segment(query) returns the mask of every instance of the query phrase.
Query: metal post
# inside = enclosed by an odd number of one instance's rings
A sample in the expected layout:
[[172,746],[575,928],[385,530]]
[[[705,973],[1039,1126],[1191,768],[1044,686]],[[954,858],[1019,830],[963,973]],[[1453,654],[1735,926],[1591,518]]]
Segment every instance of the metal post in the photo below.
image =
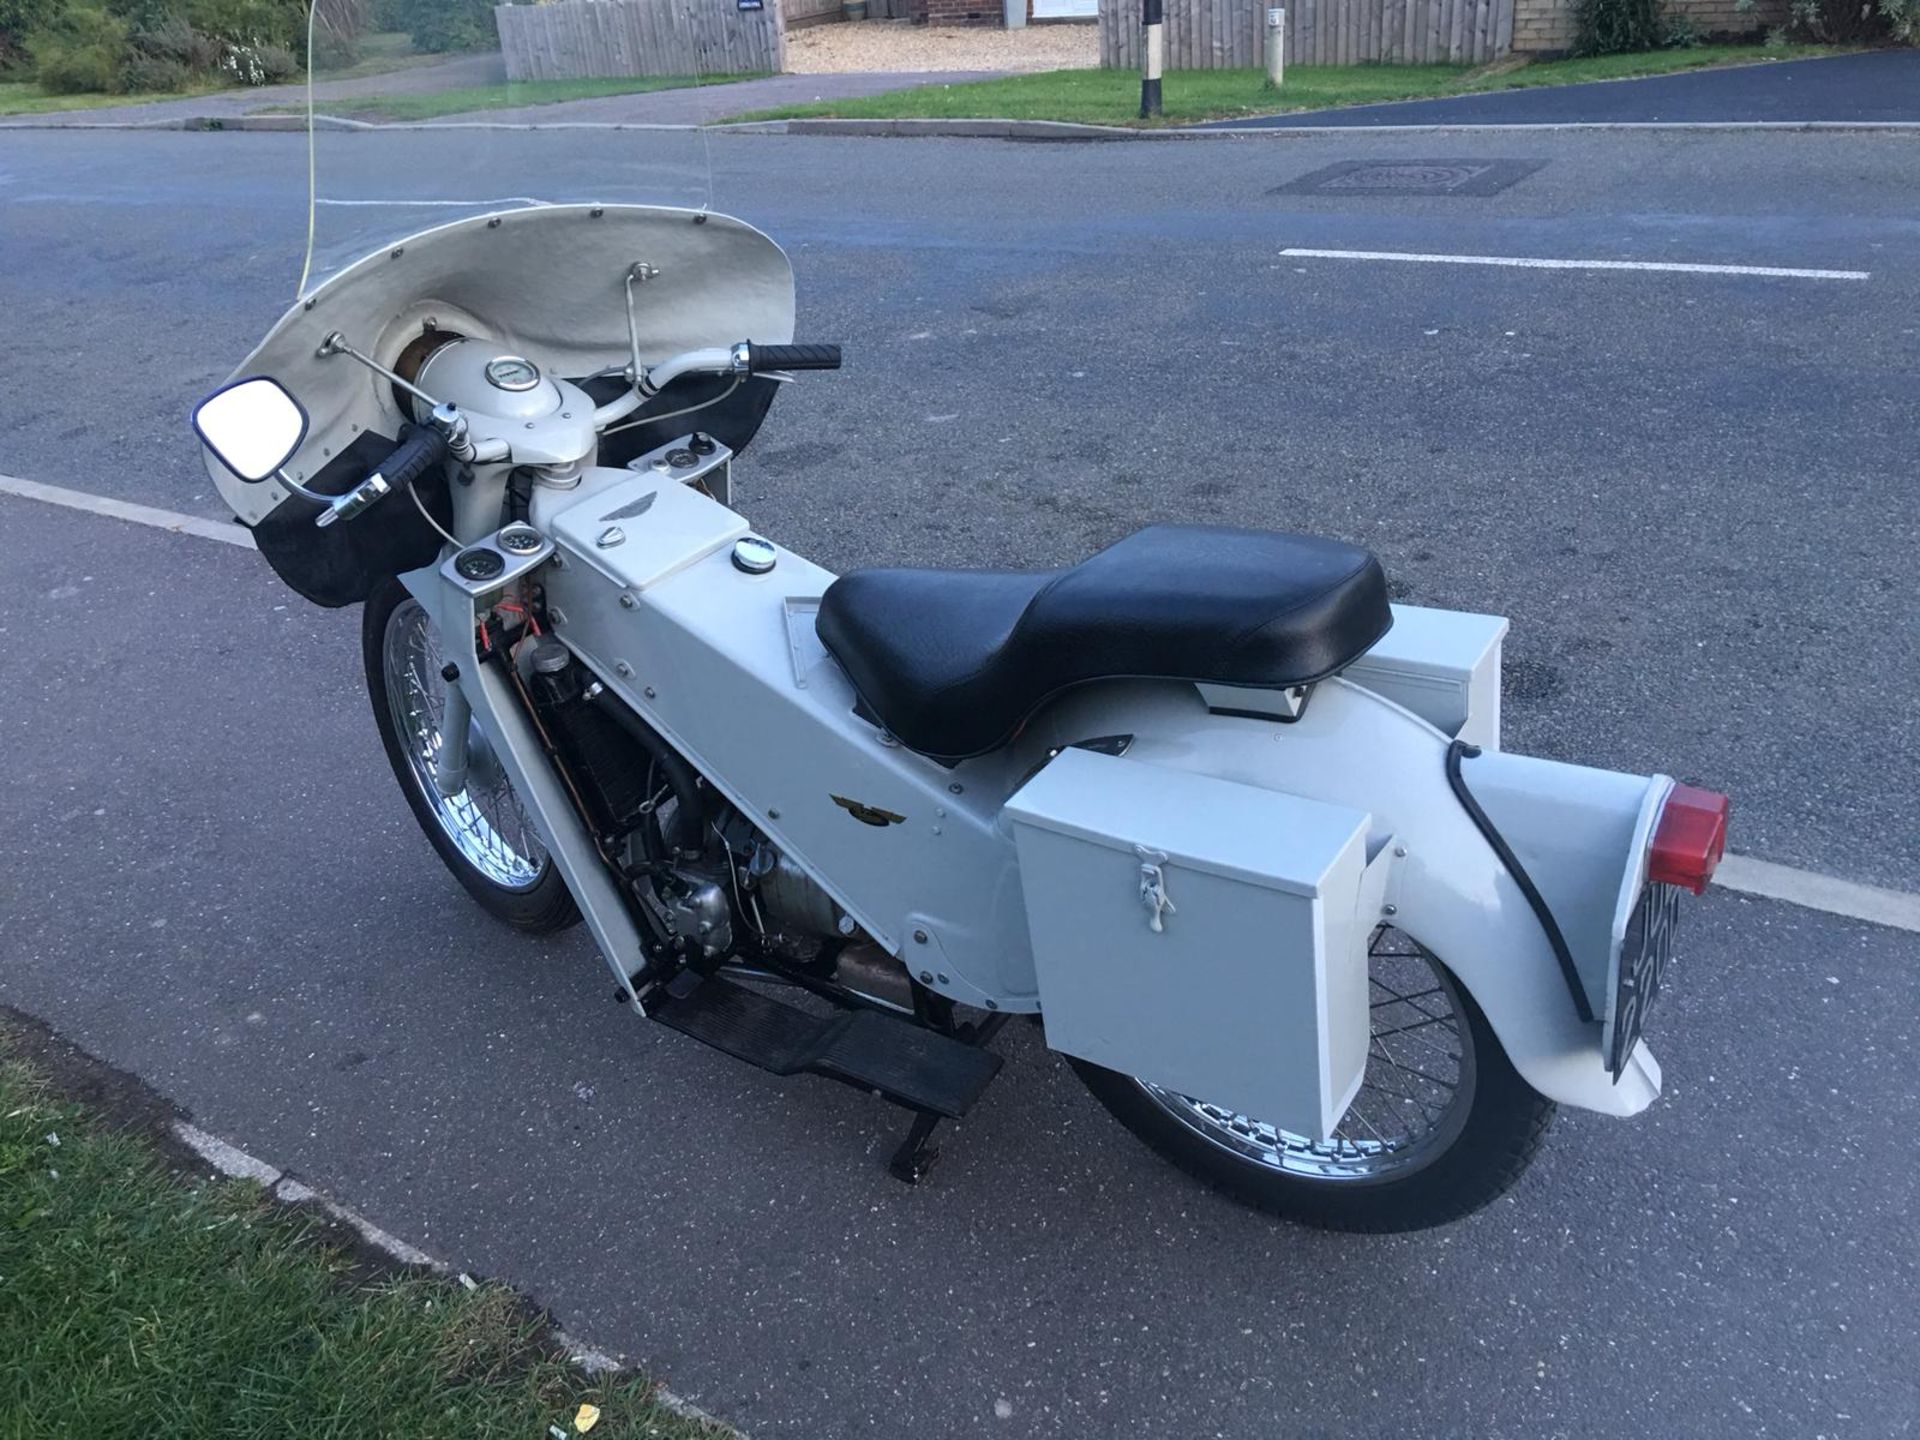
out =
[[1140,118],[1158,117],[1162,112],[1163,18],[1163,0],[1143,0],[1142,20],[1144,35]]
[[1284,77],[1286,32],[1286,9],[1272,6],[1266,12],[1265,47],[1266,87],[1270,89],[1282,88]]

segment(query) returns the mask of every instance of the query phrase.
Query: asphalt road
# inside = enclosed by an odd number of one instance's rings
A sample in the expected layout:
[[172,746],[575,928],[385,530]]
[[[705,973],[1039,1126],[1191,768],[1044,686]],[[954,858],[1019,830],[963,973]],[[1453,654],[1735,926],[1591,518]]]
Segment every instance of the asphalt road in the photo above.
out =
[[[358,684],[357,615],[304,607],[248,552],[0,497],[1,633],[16,670],[0,710],[10,773],[0,994],[426,1249],[528,1287],[589,1341],[626,1352],[756,1435],[1902,1435],[1920,1412],[1913,1367],[1920,1259],[1912,1231],[1920,940],[1721,892],[1690,908],[1684,961],[1653,1025],[1669,1093],[1634,1123],[1568,1115],[1512,1198],[1447,1232],[1380,1241],[1276,1227],[1193,1187],[1131,1142],[1024,1031],[1008,1035],[1009,1070],[917,1192],[884,1176],[895,1114],[830,1085],[775,1082],[621,1014],[583,936],[531,943],[485,923],[436,865],[388,778]],[[787,395],[741,473],[745,507],[761,527],[836,567],[877,560],[1039,564],[1075,557],[1149,519],[1181,517],[1325,530],[1374,544],[1409,597],[1512,614],[1508,736],[1517,749],[1696,777],[1737,795],[1736,847],[1765,858],[1911,889],[1916,868],[1911,483],[1920,149],[1886,139],[1782,136],[1449,138],[1448,157],[1546,159],[1536,174],[1493,198],[1312,198],[1266,192],[1342,159],[1435,159],[1431,138],[1084,147],[779,139],[713,141],[719,200],[787,243],[801,278],[802,336],[847,340],[850,368]],[[290,293],[298,260],[298,146],[288,136],[35,134],[0,138],[0,298],[10,358],[0,471],[209,516],[221,511],[184,442],[183,409],[240,357]],[[1283,246],[1867,269],[1865,283],[1283,259]],[[509,137],[486,171],[505,194],[606,166],[570,132]]]
[[1490,125],[1592,123],[1632,124],[1647,123],[1812,122],[1845,123],[1920,122],[1920,51],[1904,49],[1721,68],[1630,80],[1509,90],[1442,99],[1388,103],[1223,122],[1221,126],[1350,127],[1441,124]]

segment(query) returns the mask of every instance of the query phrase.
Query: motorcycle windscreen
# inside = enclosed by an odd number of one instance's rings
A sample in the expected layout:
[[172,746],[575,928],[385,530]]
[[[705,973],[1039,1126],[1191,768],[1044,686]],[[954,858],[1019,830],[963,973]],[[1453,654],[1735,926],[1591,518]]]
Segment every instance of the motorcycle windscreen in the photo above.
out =
[[[465,217],[557,204],[653,205],[708,212],[717,206],[712,140],[698,126],[725,117],[732,102],[705,75],[727,63],[710,45],[715,0],[622,0],[609,10],[585,0],[525,7],[522,15],[487,18],[485,33],[450,37],[438,25],[412,36],[377,32],[363,0],[316,0],[309,14],[313,63],[306,109],[310,136],[312,221],[295,288],[302,299],[363,256],[433,226]],[[728,17],[726,29],[750,25],[780,39],[771,9]],[[440,47],[453,38],[473,43],[442,53],[421,53],[418,42]]]
[[[652,48],[574,46],[570,53],[584,67],[642,72],[569,81],[507,81],[523,62],[490,45],[454,56],[393,55],[409,41],[353,29],[364,8],[321,0],[309,17],[314,63],[306,128],[287,158],[306,172],[304,247],[288,264],[291,307],[234,373],[276,378],[309,413],[308,434],[283,473],[319,494],[343,494],[373,469],[420,414],[416,399],[347,352],[352,350],[410,382],[440,345],[472,338],[580,384],[602,403],[630,384],[631,368],[704,346],[793,338],[793,276],[782,251],[753,227],[716,212],[712,141],[695,124],[625,124],[670,101],[676,122],[720,118],[729,102],[700,83],[690,0],[650,2]],[[244,483],[208,454],[208,472],[285,581],[317,604],[353,604],[384,576],[432,561],[440,541],[428,517],[446,523],[445,477],[424,480],[416,492],[424,507],[383,503],[356,521],[316,529],[317,506],[274,481]],[[616,464],[658,442],[644,417],[711,401],[700,422],[737,450],[754,434],[775,387],[755,378],[721,399],[715,382],[703,378],[661,393],[634,424],[603,445],[600,464]]]

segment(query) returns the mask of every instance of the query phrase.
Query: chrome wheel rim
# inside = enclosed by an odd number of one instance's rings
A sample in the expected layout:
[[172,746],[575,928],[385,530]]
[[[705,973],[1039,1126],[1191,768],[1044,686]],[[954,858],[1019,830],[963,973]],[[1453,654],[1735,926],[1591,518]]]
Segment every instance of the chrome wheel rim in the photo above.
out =
[[1161,1108],[1209,1142],[1244,1161],[1280,1173],[1318,1181],[1365,1183],[1400,1178],[1431,1163],[1457,1139],[1472,1105],[1475,1083],[1474,1055],[1455,982],[1433,956],[1401,931],[1381,926],[1369,944],[1370,1034],[1367,1068],[1362,1087],[1331,1137],[1323,1143],[1221,1107],[1137,1080],[1136,1084]]
[[522,891],[533,887],[544,875],[549,856],[510,782],[478,726],[469,721],[467,786],[453,797],[442,795],[434,781],[443,742],[442,723],[446,705],[446,683],[440,678],[444,663],[436,632],[424,608],[411,597],[398,605],[387,620],[383,648],[383,670],[390,715],[413,785],[440,828],[464,860],[490,882],[507,890]]

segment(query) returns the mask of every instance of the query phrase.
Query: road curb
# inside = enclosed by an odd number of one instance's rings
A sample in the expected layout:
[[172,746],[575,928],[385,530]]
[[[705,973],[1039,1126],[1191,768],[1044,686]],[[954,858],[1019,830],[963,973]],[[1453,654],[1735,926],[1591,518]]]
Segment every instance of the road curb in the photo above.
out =
[[[820,118],[710,123],[705,125],[638,122],[444,120],[440,121],[378,122],[316,116],[315,128],[327,130],[702,131],[713,134],[887,138],[962,138],[1061,143],[1283,139],[1354,135],[1451,135],[1493,133],[1640,132],[1716,134],[1748,131],[1920,136],[1920,121],[1899,121],[1449,122],[1416,124],[1322,125],[1228,125],[1215,122],[1202,127],[1146,129],[1065,122],[1005,119],[866,119]],[[195,116],[153,120],[65,121],[35,117],[0,121],[0,130],[301,132],[307,123],[303,115]]]
[[[353,1229],[368,1245],[398,1263],[456,1279],[471,1289],[475,1283],[470,1276],[388,1232],[357,1211],[268,1162],[183,1119],[176,1119],[171,1126],[174,1136],[222,1176],[255,1181],[280,1204],[315,1206],[330,1218]],[[551,1333],[573,1364],[589,1375],[618,1374],[632,1368],[624,1359],[581,1342],[557,1325]],[[742,1432],[665,1387],[655,1383],[652,1394],[659,1403],[679,1416],[704,1423],[741,1440],[748,1440]]]

